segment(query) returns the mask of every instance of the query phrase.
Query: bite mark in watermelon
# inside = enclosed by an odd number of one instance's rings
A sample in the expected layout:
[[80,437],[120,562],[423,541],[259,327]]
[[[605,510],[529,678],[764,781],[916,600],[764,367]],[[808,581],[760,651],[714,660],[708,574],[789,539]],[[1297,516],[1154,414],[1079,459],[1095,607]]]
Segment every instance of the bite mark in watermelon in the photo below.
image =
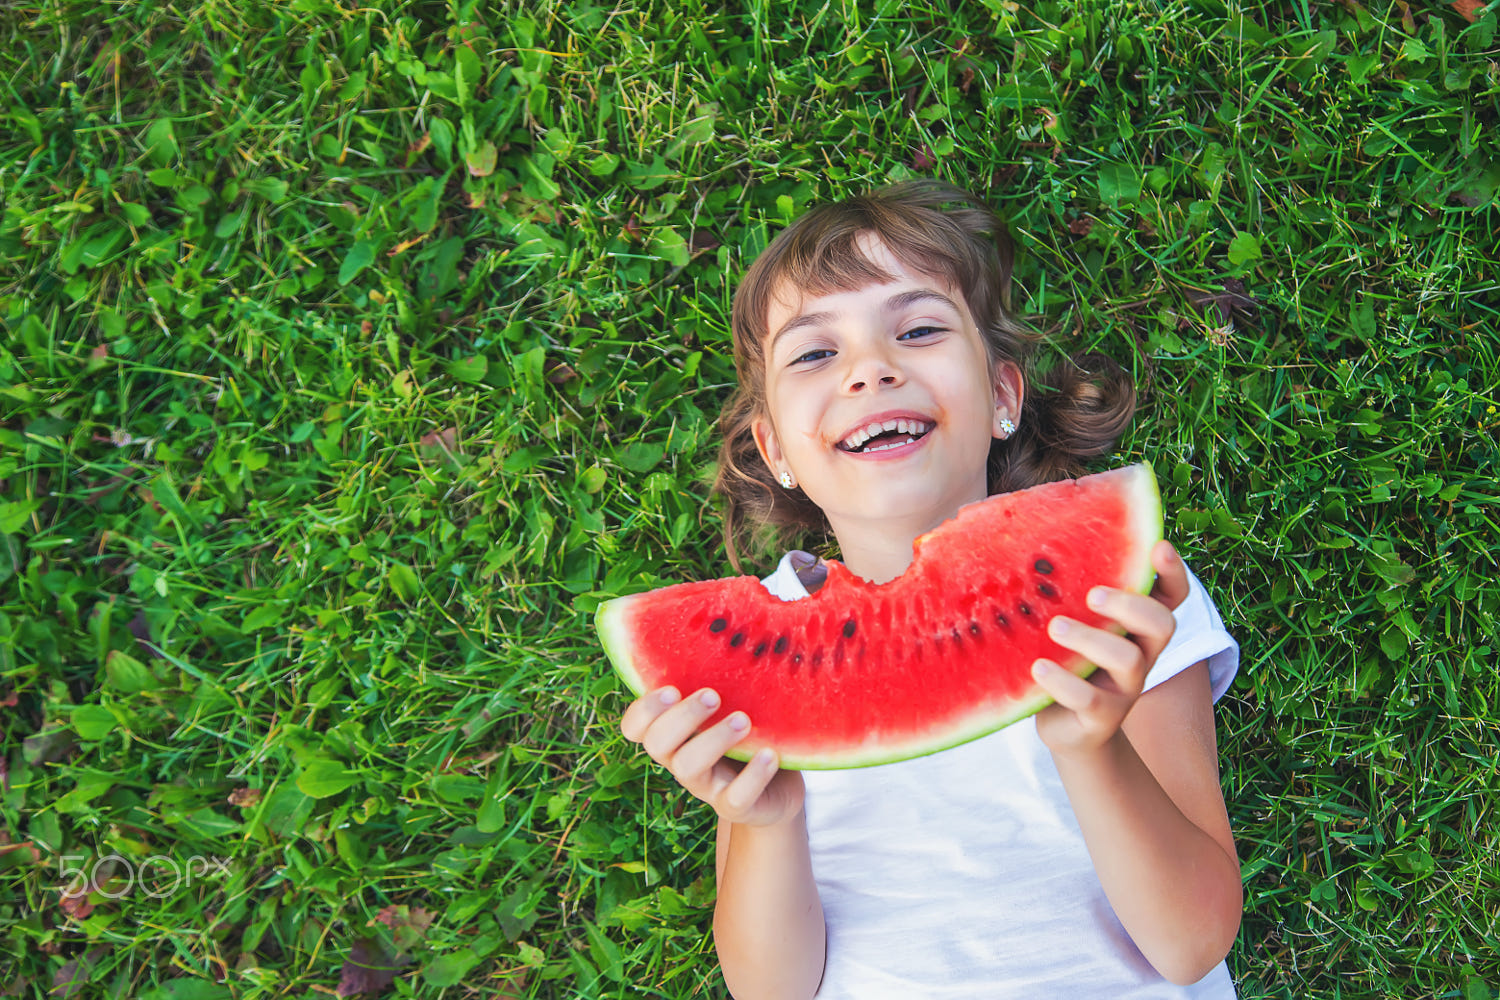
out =
[[1155,577],[1148,553],[1162,535],[1161,501],[1152,469],[1145,463],[996,496],[971,505],[915,541],[913,562],[902,575],[884,584],[870,584],[831,560],[824,586],[803,600],[782,601],[751,576],[676,585],[605,602],[595,620],[604,648],[621,676],[637,695],[670,684],[686,695],[704,686],[717,690],[723,702],[705,728],[737,709],[747,713],[753,728],[729,755],[747,761],[760,747],[774,747],[785,769],[826,769],[868,766],[921,756],[980,737],[1039,711],[1052,701],[1030,677],[1033,661],[1044,656],[1083,677],[1095,666],[1052,641],[1045,628],[1058,613],[1099,627],[1119,628],[1085,606],[1086,593],[1097,584],[1147,593]]

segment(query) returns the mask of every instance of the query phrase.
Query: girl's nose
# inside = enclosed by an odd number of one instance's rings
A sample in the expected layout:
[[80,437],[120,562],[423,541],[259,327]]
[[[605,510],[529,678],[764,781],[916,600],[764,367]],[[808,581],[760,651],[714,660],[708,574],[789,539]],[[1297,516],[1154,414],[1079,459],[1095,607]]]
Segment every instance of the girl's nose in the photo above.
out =
[[904,380],[902,373],[879,351],[860,352],[852,361],[846,383],[849,392],[860,392],[868,386],[893,386],[901,384]]

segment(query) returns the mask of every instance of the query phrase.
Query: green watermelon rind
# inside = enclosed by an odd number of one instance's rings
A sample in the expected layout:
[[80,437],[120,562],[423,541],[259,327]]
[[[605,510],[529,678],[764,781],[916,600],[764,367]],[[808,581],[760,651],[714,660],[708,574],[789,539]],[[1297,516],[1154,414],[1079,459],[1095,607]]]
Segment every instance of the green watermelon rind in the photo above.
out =
[[[875,746],[867,750],[855,749],[842,754],[822,753],[812,756],[794,753],[778,755],[779,768],[793,770],[831,770],[873,767],[921,757],[956,747],[998,731],[1036,714],[1053,703],[1053,699],[1038,687],[1033,695],[1005,702],[1006,710],[998,714],[977,709],[968,720],[941,726],[942,736],[929,745],[907,740],[893,750],[893,745]],[[1139,593],[1150,593],[1156,575],[1150,561],[1150,551],[1163,537],[1163,517],[1158,483],[1150,462],[1144,462],[1112,471],[1133,479],[1124,490],[1135,495],[1129,505],[1136,515],[1130,533],[1137,541],[1137,550],[1131,554],[1141,568],[1132,589]],[[632,662],[629,630],[626,624],[629,607],[639,595],[631,595],[604,602],[596,611],[596,626],[603,648],[618,674],[638,697],[646,693],[644,681]],[[1093,673],[1097,665],[1078,655],[1059,665],[1083,679]],[[744,762],[749,760],[757,748],[731,747],[725,755]],[[1111,630],[1123,635],[1125,628],[1111,625]]]
[[644,681],[635,667],[631,653],[632,646],[626,622],[628,608],[635,600],[637,595],[629,595],[604,602],[597,607],[595,623],[602,645],[617,674],[622,678],[634,694],[640,696],[646,693]]

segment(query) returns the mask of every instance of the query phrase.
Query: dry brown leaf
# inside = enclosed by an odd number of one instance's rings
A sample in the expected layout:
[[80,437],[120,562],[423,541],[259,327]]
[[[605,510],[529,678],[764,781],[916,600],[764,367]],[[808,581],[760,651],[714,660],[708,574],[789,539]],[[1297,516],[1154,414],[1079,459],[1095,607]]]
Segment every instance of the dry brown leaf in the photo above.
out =
[[138,611],[127,626],[129,630],[136,640],[138,648],[150,659],[162,659],[161,652],[152,639],[150,628],[150,624],[143,611]]
[[411,960],[403,956],[388,956],[377,941],[371,938],[358,938],[353,943],[341,971],[341,979],[335,995],[341,997],[348,997],[364,993],[378,994],[388,989],[393,982],[399,969]]
[[422,908],[394,904],[383,907],[367,925],[380,923],[390,928],[396,947],[403,952],[412,948],[422,940],[435,918],[434,914]]
[[439,448],[451,452],[456,451],[457,426],[427,433],[420,438],[420,445],[427,448]]
[[0,831],[0,857],[10,854],[14,854],[24,862],[28,861],[32,864],[40,863],[42,857],[41,853],[30,840],[14,843],[10,841],[8,836],[4,831]]
[[263,793],[260,789],[246,787],[233,790],[228,797],[229,804],[245,808],[255,807],[260,801]]
[[70,731],[65,728],[55,728],[28,736],[22,742],[23,755],[27,762],[36,766],[63,760],[76,750],[77,746]]
[[95,908],[95,904],[89,901],[89,894],[97,887],[90,881],[75,892],[65,888],[60,896],[59,903],[60,908],[72,918],[81,921],[87,918]]
[[1237,313],[1248,315],[1259,308],[1259,303],[1247,293],[1244,282],[1233,278],[1222,280],[1222,291],[1218,292],[1196,289],[1189,289],[1188,299],[1199,309],[1217,308],[1222,322],[1231,322],[1233,315]]
[[93,968],[101,957],[107,953],[107,948],[100,946],[92,949],[62,966],[54,975],[51,996],[67,999],[80,992],[90,981]]
[[1410,35],[1415,35],[1417,31],[1416,23],[1409,4],[1406,0],[1395,0],[1395,4],[1401,15],[1404,30]]
[[1483,9],[1487,4],[1478,0],[1451,0],[1449,5],[1470,23],[1474,23],[1477,19],[1477,12]]

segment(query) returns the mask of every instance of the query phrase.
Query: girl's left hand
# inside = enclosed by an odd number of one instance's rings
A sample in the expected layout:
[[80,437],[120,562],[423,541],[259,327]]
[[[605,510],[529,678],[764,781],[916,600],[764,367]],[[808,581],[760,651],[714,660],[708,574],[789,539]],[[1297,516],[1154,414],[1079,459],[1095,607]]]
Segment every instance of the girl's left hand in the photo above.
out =
[[1088,596],[1089,607],[1126,629],[1125,637],[1060,615],[1049,622],[1049,635],[1057,644],[1078,653],[1099,667],[1089,679],[1079,678],[1050,660],[1040,659],[1033,666],[1033,678],[1057,702],[1037,714],[1037,733],[1054,754],[1074,755],[1087,754],[1109,742],[1140,695],[1148,672],[1176,629],[1172,611],[1188,595],[1188,584],[1184,565],[1171,544],[1163,540],[1151,549],[1151,563],[1159,574],[1150,596],[1106,587],[1095,587]]

